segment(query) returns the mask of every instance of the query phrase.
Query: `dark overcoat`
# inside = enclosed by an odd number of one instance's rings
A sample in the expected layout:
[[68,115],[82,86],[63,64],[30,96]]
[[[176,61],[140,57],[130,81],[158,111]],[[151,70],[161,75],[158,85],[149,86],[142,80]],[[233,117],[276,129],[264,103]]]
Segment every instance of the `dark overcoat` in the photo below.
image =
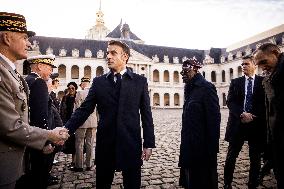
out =
[[[94,78],[93,83],[85,100],[82,104],[73,114],[71,118],[65,125],[70,131],[71,133],[81,126],[93,111],[96,106],[99,116],[99,121],[97,129],[96,146],[96,164],[100,164],[102,166],[107,166],[113,162],[117,170],[133,167],[137,167],[142,165],[141,154],[142,156],[142,142],[144,148],[155,148],[155,139],[153,122],[148,91],[148,86],[146,78],[134,73],[127,69],[127,72],[123,75],[120,90],[117,94],[113,78],[113,74],[110,73]],[[142,122],[143,137],[143,141],[142,141],[141,134],[140,117]]]
[[185,100],[183,108],[182,122],[181,139],[180,151],[179,164],[180,167],[187,168],[204,164],[206,160],[216,156],[219,150],[220,122],[221,118],[220,111],[219,102],[215,86],[211,83],[205,80],[201,74],[198,72],[190,83],[186,84],[185,89]]
[[256,116],[252,122],[247,124],[242,124],[240,116],[244,111],[245,87],[245,80],[246,80],[245,76],[240,77],[232,80],[229,89],[227,101],[227,105],[229,109],[229,114],[225,136],[225,140],[229,142],[235,142],[239,140],[244,134],[243,129],[246,129],[246,140],[257,140],[260,145],[264,146],[266,139],[266,130],[265,107],[265,101],[264,90],[262,84],[263,77],[256,75],[255,78],[253,89],[252,104],[252,108],[251,113]]

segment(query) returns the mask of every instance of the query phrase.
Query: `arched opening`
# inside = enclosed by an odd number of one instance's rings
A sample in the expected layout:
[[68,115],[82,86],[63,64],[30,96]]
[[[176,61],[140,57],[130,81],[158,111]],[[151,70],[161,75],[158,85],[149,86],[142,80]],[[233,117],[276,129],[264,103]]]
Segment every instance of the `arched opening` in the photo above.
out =
[[164,106],[170,106],[170,98],[169,93],[165,93],[164,96]]
[[159,71],[158,70],[154,70],[153,73],[153,82],[159,82]]
[[211,73],[211,80],[212,82],[216,82],[216,73],[217,72],[213,71]]
[[180,94],[176,93],[174,95],[174,105],[176,106],[180,106],[180,100],[179,95]]
[[223,106],[224,106],[228,105],[226,103],[226,94],[224,93],[222,93],[223,102]]
[[222,70],[222,82],[226,82],[226,77],[225,72],[226,71]]
[[79,77],[79,67],[75,65],[74,64],[71,68],[71,78],[74,79],[78,79]]
[[238,77],[241,77],[242,75],[242,67],[240,66],[238,66]]
[[153,98],[153,105],[156,106],[160,106],[160,97],[158,93],[154,93]]
[[164,82],[169,82],[169,71],[165,70],[167,71],[164,71]]
[[103,75],[103,68],[104,67],[100,66],[98,68],[97,66],[96,73],[96,77]]
[[178,71],[174,71],[174,83],[179,83],[179,72]]
[[234,79],[233,78],[233,69],[231,68],[229,69],[230,75],[230,80]]
[[66,66],[61,64],[61,65],[58,66],[58,72],[59,76],[57,77],[62,78],[66,78]]
[[84,77],[87,77],[91,79],[91,67],[89,66],[85,66],[84,69]]

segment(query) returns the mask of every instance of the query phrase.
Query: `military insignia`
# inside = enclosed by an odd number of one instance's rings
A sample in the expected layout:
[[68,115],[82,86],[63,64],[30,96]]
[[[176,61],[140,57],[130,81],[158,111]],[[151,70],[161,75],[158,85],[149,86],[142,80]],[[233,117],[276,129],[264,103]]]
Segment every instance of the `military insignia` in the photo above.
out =
[[27,106],[24,100],[23,103],[21,107],[21,110],[24,111],[25,111]]

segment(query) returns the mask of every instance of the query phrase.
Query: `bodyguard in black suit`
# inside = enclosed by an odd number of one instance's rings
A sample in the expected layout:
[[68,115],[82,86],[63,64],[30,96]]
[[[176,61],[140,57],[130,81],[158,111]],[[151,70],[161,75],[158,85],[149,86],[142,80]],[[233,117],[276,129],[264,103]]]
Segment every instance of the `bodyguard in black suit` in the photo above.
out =
[[251,56],[247,56],[243,58],[242,66],[243,72],[245,76],[240,77],[232,80],[230,86],[228,94],[227,105],[229,109],[229,116],[226,130],[225,139],[229,144],[224,170],[224,180],[225,188],[231,188],[231,184],[233,177],[234,170],[237,157],[242,148],[244,141],[248,141],[250,162],[249,181],[248,185],[249,189],[254,189],[259,185],[258,180],[261,163],[261,153],[265,145],[266,139],[265,101],[262,83],[263,77],[254,74],[256,67]]
[[[93,83],[85,100],[82,104],[73,114],[70,120],[66,123],[65,127],[72,133],[85,122],[96,106],[99,116],[99,121],[97,129],[96,146],[96,189],[110,189],[115,171],[122,171],[123,179],[123,184],[125,189],[139,189],[141,184],[141,167],[143,160],[148,160],[152,152],[151,148],[155,148],[155,140],[153,122],[150,106],[150,101],[148,93],[148,87],[146,78],[134,73],[129,69],[127,69],[126,64],[130,55],[130,49],[125,43],[118,41],[110,41],[107,50],[107,59],[110,72],[99,77],[94,78]],[[143,142],[141,137],[140,116],[142,121],[143,137]]]

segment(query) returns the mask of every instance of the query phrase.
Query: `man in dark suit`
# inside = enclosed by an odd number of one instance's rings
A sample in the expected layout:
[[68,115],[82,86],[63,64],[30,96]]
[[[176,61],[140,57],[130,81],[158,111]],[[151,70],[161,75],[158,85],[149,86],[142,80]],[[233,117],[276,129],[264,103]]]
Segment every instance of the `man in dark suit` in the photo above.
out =
[[258,48],[254,53],[255,62],[259,66],[265,71],[267,75],[263,81],[263,85],[265,90],[266,102],[266,110],[268,130],[268,144],[270,147],[272,159],[273,169],[277,183],[278,189],[284,189],[284,128],[284,90],[283,86],[284,80],[284,54],[276,44],[269,43],[265,43]]
[[[30,91],[29,103],[30,111],[30,124],[43,129],[49,130],[54,129],[48,124],[49,118],[49,95],[47,83],[49,79],[53,69],[57,67],[52,64],[54,64],[55,56],[53,55],[37,55],[39,56],[34,56],[27,59],[29,61],[31,69],[31,73],[26,77],[26,81],[29,87]],[[29,149],[28,154],[30,158],[30,168],[28,176],[29,180],[29,187],[43,189],[47,187],[49,175],[50,166],[53,161],[53,153],[54,148],[53,144],[47,142],[43,150]]]
[[[99,121],[97,129],[96,146],[96,189],[110,189],[115,171],[122,171],[123,179],[123,184],[125,189],[139,189],[141,184],[141,167],[143,160],[147,160],[151,157],[152,150],[155,146],[155,142],[154,129],[149,97],[147,79],[144,77],[134,73],[126,67],[127,62],[130,56],[130,49],[125,43],[118,41],[109,41],[107,51],[107,62],[110,72],[99,77],[94,78],[93,83],[85,100],[82,104],[73,114],[70,120],[66,123],[65,127],[72,133],[83,124],[96,107],[99,115]],[[140,116],[141,116],[143,132],[143,142],[141,138]]]
[[245,56],[242,61],[242,68],[245,76],[240,77],[232,80],[230,86],[228,94],[227,105],[229,109],[229,116],[226,130],[225,139],[229,144],[225,165],[224,170],[224,180],[225,188],[231,188],[236,160],[237,157],[242,148],[244,141],[248,141],[249,148],[250,166],[248,188],[250,189],[254,189],[259,185],[258,180],[261,163],[261,153],[264,149],[266,138],[265,104],[264,95],[262,84],[263,77],[256,75],[255,74],[256,67],[251,56]]
[[182,121],[181,140],[179,162],[179,166],[181,167],[180,176],[180,185],[187,189],[218,189],[217,158],[217,154],[219,150],[220,123],[221,119],[219,101],[215,86],[207,81],[205,79],[198,71],[202,66],[194,57],[183,62],[181,75],[185,83],[185,87],[184,91],[185,95],[185,99],[183,109]]

